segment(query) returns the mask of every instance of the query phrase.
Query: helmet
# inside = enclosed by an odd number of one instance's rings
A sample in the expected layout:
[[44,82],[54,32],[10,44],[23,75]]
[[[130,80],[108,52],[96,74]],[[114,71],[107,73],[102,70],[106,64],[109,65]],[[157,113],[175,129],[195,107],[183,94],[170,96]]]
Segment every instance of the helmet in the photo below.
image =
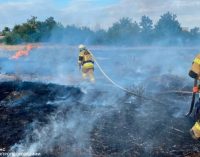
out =
[[86,49],[85,45],[81,44],[80,46],[79,44],[79,49],[80,51],[85,50],[86,50]]

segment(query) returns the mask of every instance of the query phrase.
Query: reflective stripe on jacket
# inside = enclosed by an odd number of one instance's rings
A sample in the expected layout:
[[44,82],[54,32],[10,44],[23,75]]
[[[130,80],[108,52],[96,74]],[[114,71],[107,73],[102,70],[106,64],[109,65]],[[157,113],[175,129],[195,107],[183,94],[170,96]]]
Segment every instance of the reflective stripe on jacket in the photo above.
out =
[[78,63],[82,65],[90,63],[90,65],[95,63],[94,62],[92,56],[87,50],[84,50],[80,52],[79,55],[79,59]]
[[196,78],[200,80],[200,54],[198,54],[193,61],[191,69],[192,73],[196,75]]

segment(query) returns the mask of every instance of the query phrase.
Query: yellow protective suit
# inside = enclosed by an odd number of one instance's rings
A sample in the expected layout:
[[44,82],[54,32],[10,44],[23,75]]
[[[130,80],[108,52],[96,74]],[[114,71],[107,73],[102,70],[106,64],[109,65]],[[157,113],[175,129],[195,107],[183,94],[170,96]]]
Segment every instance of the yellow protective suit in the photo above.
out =
[[198,54],[193,61],[191,69],[189,72],[189,76],[195,79],[196,79],[200,80],[200,54]]
[[[189,76],[195,79],[200,80],[200,54],[198,54],[193,61],[191,68],[191,70],[189,72]],[[191,136],[195,139],[199,139],[200,137],[200,120],[197,120],[195,124],[193,126],[190,131]]]
[[79,54],[79,56],[78,63],[80,68],[81,66],[82,70],[82,78],[85,79],[89,78],[91,82],[95,82],[94,73],[94,62],[91,54],[86,50],[82,50]]

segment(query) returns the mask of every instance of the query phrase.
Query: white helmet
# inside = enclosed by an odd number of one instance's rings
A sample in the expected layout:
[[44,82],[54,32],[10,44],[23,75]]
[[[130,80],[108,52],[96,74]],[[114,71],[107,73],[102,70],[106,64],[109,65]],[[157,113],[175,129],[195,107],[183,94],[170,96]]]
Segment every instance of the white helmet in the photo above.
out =
[[80,52],[81,50],[85,50],[86,49],[85,45],[81,44],[80,43],[79,48]]

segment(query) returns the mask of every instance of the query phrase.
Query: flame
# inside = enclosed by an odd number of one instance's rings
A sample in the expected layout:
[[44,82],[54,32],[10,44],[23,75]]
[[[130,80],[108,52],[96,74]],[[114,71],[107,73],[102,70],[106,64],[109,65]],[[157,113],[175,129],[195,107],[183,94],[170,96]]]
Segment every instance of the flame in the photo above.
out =
[[29,44],[29,45],[26,46],[25,50],[21,50],[17,51],[15,55],[12,56],[11,59],[17,59],[23,56],[28,56],[30,51],[33,49],[33,46]]

